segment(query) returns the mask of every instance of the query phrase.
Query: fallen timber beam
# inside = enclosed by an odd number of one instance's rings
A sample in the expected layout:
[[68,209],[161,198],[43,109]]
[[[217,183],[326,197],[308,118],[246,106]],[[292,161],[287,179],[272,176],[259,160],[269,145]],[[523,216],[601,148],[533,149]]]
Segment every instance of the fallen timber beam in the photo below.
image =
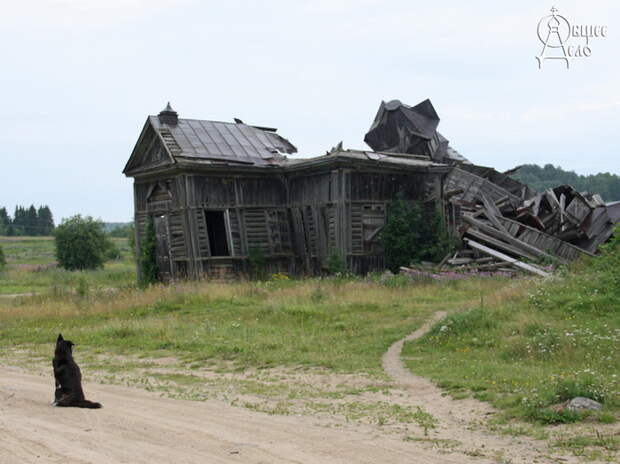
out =
[[502,215],[497,206],[492,202],[483,194],[479,195],[482,199],[484,206],[485,214],[487,217],[493,224],[496,228],[506,233],[506,231],[503,225],[499,222],[498,217],[501,217]]
[[463,265],[471,263],[475,261],[471,258],[456,258],[452,259],[449,259],[447,262],[452,265]]
[[[465,271],[472,272],[472,271],[479,272],[496,270],[504,267],[512,265],[509,263],[504,261],[496,262],[498,261],[492,263],[479,265],[473,265],[462,266],[454,268],[458,271]],[[494,260],[496,258],[489,258]],[[512,272],[515,270],[511,268]]]
[[536,255],[527,252],[495,238],[473,227],[469,227],[465,232],[465,234],[475,239],[480,240],[488,244],[505,252],[513,254],[526,259],[533,260],[537,259]]
[[450,258],[452,254],[450,251],[449,253],[445,255],[445,256],[437,266],[437,267],[440,271],[442,268]]
[[512,236],[519,234],[519,240],[534,246],[539,249],[544,249],[568,261],[572,261],[582,256],[594,256],[593,254],[568,242],[517,221],[503,217],[499,219]]
[[466,243],[471,247],[476,249],[486,254],[494,257],[506,262],[510,263],[511,265],[527,271],[534,274],[544,277],[550,276],[549,273],[535,266],[525,263],[488,247],[470,239],[464,238],[465,243]]
[[502,262],[486,264],[481,265],[476,268],[481,271],[490,270],[495,270],[510,265],[510,263],[503,261]]
[[498,207],[502,205],[508,201],[510,200],[509,195],[508,197],[507,195],[502,197],[496,201],[495,200],[495,205]]
[[506,229],[502,224],[502,229],[498,230],[474,218],[464,215],[463,220],[483,232],[494,237],[507,242],[516,247],[524,251],[537,257],[543,257],[550,260],[564,264],[566,264],[566,260],[557,256],[551,255],[540,249],[515,237],[506,231]]
[[462,188],[458,188],[456,189],[450,190],[444,193],[446,194],[444,195],[446,200],[456,195],[458,195],[464,193],[464,191]]

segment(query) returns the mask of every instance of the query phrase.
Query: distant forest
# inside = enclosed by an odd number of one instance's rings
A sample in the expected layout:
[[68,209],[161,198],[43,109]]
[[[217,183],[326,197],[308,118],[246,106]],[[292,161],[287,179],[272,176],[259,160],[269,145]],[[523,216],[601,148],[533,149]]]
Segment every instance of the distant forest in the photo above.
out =
[[33,204],[28,208],[17,206],[12,218],[5,207],[0,208],[0,235],[15,236],[46,236],[51,234],[55,227],[52,212],[48,206],[40,206],[37,209]]
[[600,194],[606,202],[620,201],[620,176],[608,173],[600,173],[593,175],[579,175],[572,171],[566,171],[561,168],[548,164],[543,167],[536,165],[528,164],[522,166],[512,177],[528,185],[537,192],[541,192],[548,188],[557,186],[563,184],[568,184],[580,191],[586,191]]

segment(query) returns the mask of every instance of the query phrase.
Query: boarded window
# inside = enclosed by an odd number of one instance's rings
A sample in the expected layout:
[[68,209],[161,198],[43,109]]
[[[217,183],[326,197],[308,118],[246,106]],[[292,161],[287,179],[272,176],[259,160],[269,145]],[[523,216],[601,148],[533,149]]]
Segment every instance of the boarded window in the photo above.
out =
[[362,225],[364,249],[364,253],[377,253],[382,252],[379,237],[379,235],[385,223],[385,217],[384,206],[380,204],[376,204],[372,205],[364,205],[362,212]]
[[228,236],[224,211],[207,211],[205,213],[210,251],[211,256],[230,256],[230,252],[228,242]]

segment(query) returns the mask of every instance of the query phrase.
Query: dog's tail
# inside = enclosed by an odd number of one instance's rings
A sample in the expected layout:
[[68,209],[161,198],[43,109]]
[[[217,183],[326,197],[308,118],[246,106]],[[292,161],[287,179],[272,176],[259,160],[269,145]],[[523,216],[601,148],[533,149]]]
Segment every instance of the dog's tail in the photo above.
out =
[[79,405],[79,407],[83,408],[87,408],[94,409],[102,408],[102,406],[101,404],[97,402],[93,402],[88,400],[82,400]]

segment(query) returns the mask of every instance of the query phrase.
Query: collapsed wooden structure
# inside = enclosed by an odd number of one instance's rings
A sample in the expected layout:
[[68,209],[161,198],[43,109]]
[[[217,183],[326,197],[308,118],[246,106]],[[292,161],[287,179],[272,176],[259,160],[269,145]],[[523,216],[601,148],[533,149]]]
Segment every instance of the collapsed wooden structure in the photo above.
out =
[[[449,190],[446,195],[459,212],[459,229],[465,246],[457,252],[445,263],[470,269],[479,265],[487,271],[491,267],[504,270],[511,266],[542,276],[547,275],[547,271],[532,263],[536,261],[551,264],[563,264],[596,252],[599,246],[610,238],[620,218],[620,202],[605,203],[599,195],[579,192],[567,185],[562,185],[539,194],[530,193],[528,188],[490,168],[475,167],[479,174],[473,174],[471,169],[464,171],[456,166],[451,172],[446,183]],[[489,173],[497,179],[497,184],[484,175]],[[512,258],[507,260],[506,253]]]
[[343,149],[340,145],[325,155],[306,159],[288,157],[297,149],[273,128],[249,125],[237,120],[233,123],[182,118],[169,106],[158,115],[148,117],[123,173],[134,178],[134,199],[137,248],[141,246],[147,222],[151,221],[155,230],[158,268],[162,279],[206,276],[223,277],[247,272],[258,254],[269,272],[318,274],[322,272],[330,253],[338,253],[352,272],[361,273],[384,268],[384,258],[378,234],[385,221],[387,203],[399,193],[407,199],[443,206],[443,183],[450,169],[447,165],[435,162],[428,156]]
[[468,272],[473,269],[510,271],[515,269],[545,276],[549,273],[532,262],[565,263],[595,252],[602,243],[609,239],[620,216],[620,203],[605,204],[599,195],[579,192],[566,185],[547,190],[541,194],[535,194],[529,187],[509,176],[517,169],[502,173],[492,168],[475,165],[451,148],[446,138],[437,131],[439,117],[428,99],[413,108],[396,100],[381,105],[365,141],[375,150],[425,154],[433,160],[450,166],[450,172],[444,184],[444,197],[450,206],[447,210],[451,216],[449,222],[460,234],[462,247],[451,257],[447,257],[441,264],[457,266]]
[[544,276],[549,272],[532,262],[564,263],[592,253],[613,234],[614,225],[620,221],[620,202],[605,204],[599,195],[576,192],[571,186],[561,186],[536,194],[506,173],[475,165],[451,147],[448,140],[436,130],[440,120],[429,99],[413,107],[396,100],[382,103],[364,140],[374,151],[342,149],[342,142],[323,156],[311,158],[291,158],[297,149],[273,128],[245,124],[237,118],[234,123],[180,118],[169,105],[156,116],[148,117],[123,174],[134,179],[136,246],[140,248],[148,222],[154,226],[158,267],[161,279],[209,276],[224,277],[246,272],[259,259],[267,272],[321,274],[331,253],[339,254],[351,272],[364,273],[386,267],[379,234],[386,221],[387,204],[398,194],[446,213],[446,223],[461,236],[461,249],[441,263],[469,270],[523,270]]

